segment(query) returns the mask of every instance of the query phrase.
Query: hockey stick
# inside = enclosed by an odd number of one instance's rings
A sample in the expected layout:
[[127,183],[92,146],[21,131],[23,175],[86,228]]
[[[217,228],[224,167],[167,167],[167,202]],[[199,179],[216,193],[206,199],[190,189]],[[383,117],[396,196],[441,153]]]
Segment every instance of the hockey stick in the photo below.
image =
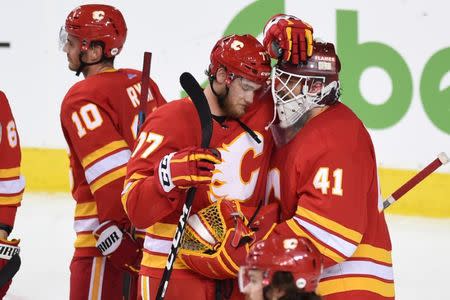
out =
[[148,95],[149,87],[150,73],[152,53],[150,52],[144,52],[143,65],[141,81],[140,107],[138,117],[138,122],[136,135],[137,137],[140,130],[140,129],[145,120]]
[[[209,146],[212,134],[212,123],[211,112],[206,98],[201,87],[195,79],[190,73],[185,72],[180,77],[180,82],[182,86],[194,103],[196,109],[200,120],[202,133],[201,147],[206,148]],[[171,249],[167,259],[166,265],[159,285],[156,300],[163,300],[165,295],[173,268],[173,265],[177,255],[183,233],[185,229],[185,225],[190,213],[194,197],[196,192],[196,188],[190,188],[187,193],[187,195],[172,243]]]
[[11,258],[6,264],[0,271],[0,288],[4,286],[5,284],[11,280],[18,271],[21,265],[21,260],[19,254],[14,254]]
[[[141,90],[139,102],[138,122],[137,124],[136,137],[138,137],[141,128],[144,122],[146,117],[147,103],[149,89],[149,85],[151,64],[152,52],[144,52],[143,61],[143,65],[141,79]],[[131,297],[131,286],[135,284],[133,277],[128,272],[124,272],[123,280],[122,295],[124,300],[129,300]],[[131,234],[134,238],[135,234],[135,228],[133,225],[131,228]]]
[[438,157],[408,181],[399,188],[387,198],[383,203],[383,209],[387,208],[392,204],[422,181],[442,165],[446,164],[449,160],[446,154],[443,152],[438,155]]

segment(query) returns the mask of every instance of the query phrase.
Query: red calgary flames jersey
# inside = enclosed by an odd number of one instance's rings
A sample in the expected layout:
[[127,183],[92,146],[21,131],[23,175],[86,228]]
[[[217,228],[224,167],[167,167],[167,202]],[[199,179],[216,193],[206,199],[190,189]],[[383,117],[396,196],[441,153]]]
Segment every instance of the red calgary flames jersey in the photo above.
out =
[[362,123],[351,110],[342,103],[338,103],[310,120],[291,142],[275,151],[272,162],[269,181],[275,187],[272,191],[281,202],[282,212],[282,223],[276,226],[273,234],[288,235],[296,234],[310,239],[322,253],[325,266],[318,289],[325,299],[394,299],[394,289],[390,239],[382,208],[382,200],[379,193],[375,154],[370,136]]
[[[145,123],[128,166],[126,184],[122,200],[132,222],[138,227],[147,229],[144,245],[144,255],[141,267],[141,273],[148,276],[160,276],[164,268],[186,195],[185,191],[175,193],[172,199],[166,195],[159,186],[157,170],[160,161],[165,155],[193,145],[201,146],[201,129],[199,119],[193,104],[188,98],[171,102],[152,113]],[[264,129],[273,115],[273,101],[268,97],[260,97],[240,120],[255,132],[261,141],[260,145],[248,134],[236,120],[227,120],[221,124],[213,120],[213,133],[210,146],[218,149],[221,153],[223,163],[217,164],[213,176],[212,183],[208,188],[198,189],[193,203],[192,214],[222,197],[240,200],[244,207],[247,207],[249,215],[252,207],[256,207],[264,195],[266,179],[272,143],[271,133]],[[193,276],[178,259],[174,265],[173,276]],[[173,201],[175,197],[181,201]]]
[[20,169],[21,155],[19,137],[16,129],[16,125],[9,106],[8,101],[4,93],[0,91],[0,224],[1,224],[13,227],[17,208],[20,205],[24,189],[25,183],[24,179],[20,174]]
[[[69,90],[63,101],[61,109],[61,121],[64,135],[70,149],[70,163],[73,179],[72,194],[77,203],[75,211],[75,222],[74,226],[77,236],[75,244],[75,256],[100,256],[100,252],[95,248],[95,240],[91,232],[104,220],[113,220],[127,227],[129,222],[120,201],[120,196],[126,171],[126,166],[131,154],[130,149],[134,143],[139,109],[139,97],[141,90],[141,72],[128,69],[120,69],[95,75],[77,83]],[[163,104],[164,100],[156,84],[150,80],[147,108],[148,113],[155,108],[156,98],[158,102]]]

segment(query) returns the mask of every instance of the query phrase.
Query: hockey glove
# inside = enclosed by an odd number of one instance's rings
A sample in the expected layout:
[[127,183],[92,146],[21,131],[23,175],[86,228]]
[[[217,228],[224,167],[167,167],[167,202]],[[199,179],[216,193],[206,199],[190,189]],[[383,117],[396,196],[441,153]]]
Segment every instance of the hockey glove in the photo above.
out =
[[263,43],[272,58],[282,58],[283,61],[289,61],[295,64],[306,61],[312,54],[313,50],[313,27],[294,16],[282,14],[278,14],[269,19],[265,26],[263,33]]
[[133,273],[137,273],[139,270],[140,263],[142,256],[142,251],[137,241],[136,242],[128,232],[123,232],[114,221],[105,221],[96,228],[93,232],[96,242],[96,246],[103,256],[107,256],[110,261],[118,268]]
[[189,147],[176,152],[171,153],[162,158],[158,167],[159,182],[164,192],[167,193],[174,189],[183,190],[201,185],[206,185],[211,183],[213,172],[215,168],[214,164],[221,163],[220,152],[215,149],[207,149],[196,147]]
[[231,200],[220,200],[210,206],[203,209],[190,217],[183,238],[180,256],[185,265],[195,272],[200,274],[209,278],[220,279],[235,278],[241,264],[245,262],[245,258],[249,250],[249,245],[254,239],[254,234],[246,225],[247,221],[241,211],[239,202]]
[[[7,264],[14,254],[19,254],[20,250],[18,246],[20,240],[14,239],[10,241],[0,238],[0,274],[2,274],[2,270],[6,264]],[[10,285],[12,280],[9,280],[7,283],[2,286],[0,286],[0,299],[3,299]]]
[[[193,271],[209,278],[222,279],[236,278],[239,270],[239,266],[243,264],[249,251],[250,244],[253,240],[253,235],[251,231],[247,229],[245,232],[238,232],[233,228],[227,231],[224,240],[220,243],[215,251],[204,253],[199,253],[187,250],[183,250],[180,252],[182,261]],[[242,242],[234,243],[236,240]]]
[[263,239],[273,227],[273,224],[276,224],[279,220],[280,212],[280,208],[278,202],[274,202],[267,205],[261,207],[257,213],[253,212],[251,220],[253,221],[249,225],[250,229],[255,232],[255,242]]

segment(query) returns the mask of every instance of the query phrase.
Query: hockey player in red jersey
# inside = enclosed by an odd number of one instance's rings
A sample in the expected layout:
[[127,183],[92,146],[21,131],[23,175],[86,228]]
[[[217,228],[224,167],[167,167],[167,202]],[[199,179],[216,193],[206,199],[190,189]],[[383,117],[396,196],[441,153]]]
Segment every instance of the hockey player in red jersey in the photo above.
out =
[[[25,181],[20,172],[21,155],[19,138],[16,127],[15,121],[12,115],[7,98],[4,93],[0,90],[0,250],[0,273],[7,262],[11,259],[12,255],[19,252],[19,240],[15,239],[7,239],[13,229],[17,208],[20,205],[25,185]],[[10,285],[11,280],[3,286],[0,286],[0,299],[3,299]]]
[[[127,178],[122,200],[130,218],[137,227],[148,228],[144,245],[144,254],[141,267],[140,285],[142,299],[154,299],[167,258],[186,194],[187,188],[194,186],[198,188],[192,209],[193,213],[223,198],[236,199],[241,201],[243,206],[256,207],[263,194],[272,143],[270,133],[264,130],[272,115],[273,107],[266,83],[270,73],[270,58],[262,45],[251,35],[232,35],[219,40],[211,52],[211,62],[208,73],[210,84],[205,88],[204,92],[213,115],[213,134],[210,146],[220,151],[219,156],[213,150],[200,148],[201,131],[199,119],[191,100],[187,98],[170,102],[150,115],[144,124],[128,166]],[[209,278],[208,274],[200,274],[190,271],[183,262],[177,258],[165,299],[181,299],[188,295],[193,299],[215,299],[215,280]],[[204,270],[209,273],[215,270]]]
[[[114,59],[121,51],[127,35],[126,23],[120,11],[110,5],[81,5],[70,12],[61,31],[60,36],[64,52],[66,52],[70,70],[83,74],[85,79],[75,84],[68,92],[63,100],[60,114],[62,129],[70,151],[70,164],[73,180],[72,193],[76,202],[74,228],[76,232],[75,251],[71,264],[70,299],[122,299],[123,279],[126,272],[135,273],[136,279],[141,254],[140,247],[130,234],[131,226],[121,203],[120,197],[126,172],[126,166],[131,154],[130,150],[134,143],[139,109],[139,96],[141,92],[141,72],[134,69],[114,69]],[[156,84],[150,79],[147,109],[150,113],[156,104],[165,102]],[[133,295],[134,284],[130,290]]]
[[376,161],[373,145],[369,134],[361,121],[348,107],[339,101],[340,94],[339,73],[341,66],[332,43],[315,42],[313,54],[305,64],[295,64],[288,62],[278,62],[272,76],[272,91],[276,106],[278,121],[270,127],[278,146],[274,153],[270,175],[271,192],[281,203],[282,222],[275,226],[269,238],[294,234],[310,239],[322,254],[325,268],[317,290],[326,300],[335,299],[394,299],[394,287],[390,238],[383,211],[382,200],[379,191]]

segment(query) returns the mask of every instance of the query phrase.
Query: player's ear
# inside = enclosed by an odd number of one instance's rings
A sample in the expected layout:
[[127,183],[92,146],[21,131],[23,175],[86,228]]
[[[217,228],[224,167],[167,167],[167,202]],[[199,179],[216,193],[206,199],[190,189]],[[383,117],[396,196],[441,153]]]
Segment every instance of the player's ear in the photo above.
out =
[[219,67],[216,73],[215,79],[219,84],[223,84],[225,83],[227,78],[227,74],[226,70],[222,67]]
[[92,43],[87,52],[88,54],[88,62],[97,62],[102,58],[103,52],[103,47],[100,45],[96,43]]

